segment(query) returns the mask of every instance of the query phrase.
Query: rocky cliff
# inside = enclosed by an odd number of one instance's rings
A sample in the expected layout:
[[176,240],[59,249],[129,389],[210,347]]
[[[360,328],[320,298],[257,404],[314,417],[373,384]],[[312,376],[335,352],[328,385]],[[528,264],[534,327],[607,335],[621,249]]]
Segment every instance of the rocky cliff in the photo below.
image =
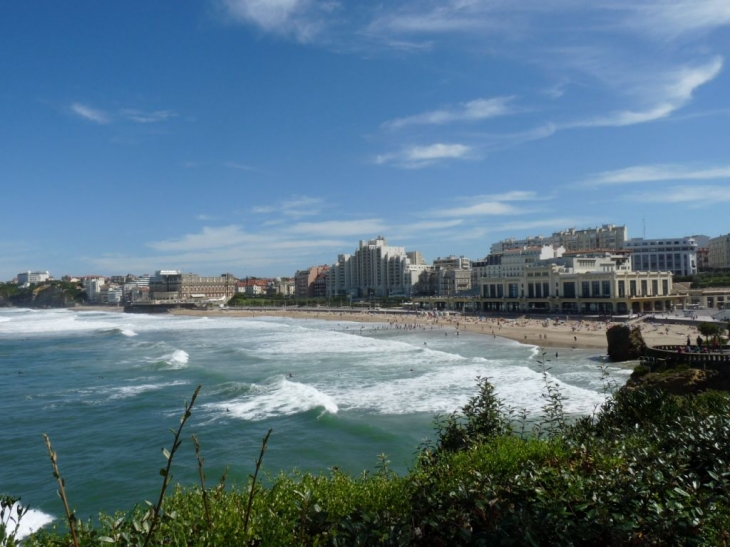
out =
[[730,371],[707,369],[677,369],[660,372],[647,373],[639,365],[622,389],[657,388],[675,395],[684,395],[698,393],[711,390],[724,391],[730,391]]
[[11,295],[0,295],[0,307],[48,308],[63,308],[75,306],[74,296],[69,290],[55,285],[43,285]]

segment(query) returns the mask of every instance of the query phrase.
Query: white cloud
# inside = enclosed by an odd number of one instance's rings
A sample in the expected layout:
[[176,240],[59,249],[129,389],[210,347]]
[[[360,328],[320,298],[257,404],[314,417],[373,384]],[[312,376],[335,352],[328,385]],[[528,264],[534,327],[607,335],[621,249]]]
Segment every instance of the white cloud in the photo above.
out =
[[691,67],[685,66],[666,71],[662,73],[652,73],[651,78],[648,82],[642,77],[640,82],[628,82],[629,87],[633,85],[632,93],[643,95],[653,103],[643,109],[618,111],[608,116],[603,116],[567,124],[563,128],[578,127],[624,126],[643,123],[665,118],[691,101],[694,91],[699,87],[713,80],[721,71],[723,64],[723,59],[717,56],[703,65]]
[[203,227],[202,232],[195,234],[188,234],[177,239],[149,243],[148,246],[155,250],[164,252],[179,251],[183,251],[225,248],[245,244],[250,240],[251,235],[244,232],[240,226],[234,225],[219,227]]
[[643,1],[627,2],[621,6],[630,13],[622,22],[625,27],[663,39],[674,39],[687,34],[710,31],[722,26],[730,24],[730,3],[725,0],[655,0],[651,1]]
[[461,144],[451,144],[437,143],[432,145],[422,146],[412,146],[404,149],[399,152],[378,155],[375,160],[377,164],[394,164],[408,168],[420,168],[425,167],[439,161],[454,159],[475,159],[476,155],[473,147]]
[[99,124],[108,124],[112,119],[104,112],[80,103],[73,103],[70,108],[73,113],[89,121]]
[[646,165],[634,166],[617,170],[600,172],[583,181],[582,185],[589,186],[615,185],[679,180],[697,180],[730,179],[730,166],[699,169],[677,164],[665,164],[663,165]]
[[326,27],[327,15],[338,8],[339,3],[332,1],[302,0],[219,0],[224,12],[231,20],[255,25],[267,32],[287,36],[294,36],[299,42],[310,42]]
[[730,202],[730,186],[691,185],[693,186],[677,186],[657,192],[634,194],[625,197],[626,200],[635,201],[639,201],[647,203],[674,203],[701,206],[705,205],[710,206],[722,202]]
[[467,198],[472,201],[476,200],[503,201],[533,201],[549,199],[549,198],[543,196],[543,197],[538,196],[536,192],[532,191],[511,191],[505,193],[471,197],[472,198]]
[[253,208],[252,212],[259,214],[275,214],[282,215],[294,218],[305,216],[311,216],[319,214],[325,205],[324,199],[306,196],[294,196],[273,206],[258,206]]
[[477,121],[509,114],[515,111],[507,104],[514,99],[510,96],[487,99],[481,98],[453,106],[408,117],[392,120],[384,123],[383,126],[390,129],[398,129],[409,125],[430,124],[437,125],[463,121]]
[[387,224],[381,219],[366,219],[347,221],[329,221],[302,223],[298,223],[289,228],[290,232],[305,236],[320,236],[336,234],[339,236],[361,236],[365,234],[381,233],[387,230]]
[[519,208],[511,204],[517,202],[529,202],[542,201],[552,198],[544,196],[538,196],[534,191],[522,191],[516,190],[499,194],[481,195],[459,198],[455,201],[463,204],[455,207],[433,209],[427,214],[431,217],[456,217],[461,218],[506,215],[512,216],[534,212],[534,208],[530,207]]
[[493,230],[498,231],[524,232],[532,230],[539,230],[543,229],[550,230],[563,230],[567,227],[572,226],[588,226],[597,222],[595,217],[581,219],[566,217],[558,217],[556,218],[547,218],[539,220],[535,220],[515,221],[503,224]]
[[134,109],[125,109],[120,112],[127,119],[140,123],[158,123],[178,116],[176,112],[169,110],[163,110],[147,112]]
[[523,212],[510,205],[497,201],[482,201],[467,206],[444,209],[437,209],[430,212],[430,215],[438,217],[458,217],[481,216],[506,215],[519,214]]

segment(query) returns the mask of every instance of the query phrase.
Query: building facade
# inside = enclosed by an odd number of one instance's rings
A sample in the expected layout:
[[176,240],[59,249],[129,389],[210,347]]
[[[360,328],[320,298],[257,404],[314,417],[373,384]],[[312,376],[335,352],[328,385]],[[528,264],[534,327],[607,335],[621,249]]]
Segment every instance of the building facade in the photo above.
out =
[[51,277],[48,271],[37,271],[33,272],[29,271],[17,273],[17,285],[26,285],[39,283],[43,283],[49,281]]
[[150,299],[154,300],[186,302],[200,300],[228,300],[236,293],[236,278],[231,274],[224,274],[220,276],[202,276],[192,273],[183,273],[176,270],[159,270],[149,279],[149,291]]
[[562,247],[569,251],[608,250],[616,250],[621,249],[628,238],[626,226],[616,226],[612,224],[606,224],[599,227],[579,230],[574,228],[570,228],[562,231],[554,232],[550,237],[538,236],[529,236],[524,239],[506,239],[491,245],[491,254],[497,254],[506,250],[527,247],[552,245],[558,247]]
[[500,278],[482,278],[481,283],[480,306],[485,311],[601,314],[620,314],[665,311],[673,309],[679,298],[672,292],[672,274],[668,272],[637,272],[632,270],[628,258],[623,254],[616,255],[608,253],[602,255],[596,254],[573,254],[526,267],[520,276],[504,276]]
[[[322,265],[320,266],[313,266],[304,270],[300,270],[295,273],[294,280],[295,287],[294,292],[295,297],[302,298],[320,296],[327,296],[326,287],[327,283],[326,279],[329,274],[330,265]],[[324,275],[325,281],[320,280],[316,288],[315,284],[320,277]],[[322,294],[322,286],[324,282],[324,294]]]
[[689,237],[681,238],[653,239],[633,238],[624,244],[625,249],[631,251],[631,257],[632,269],[636,271],[671,271],[674,275],[683,276],[693,275],[698,272],[697,261],[697,252],[698,246],[694,238]]
[[368,241],[362,240],[353,255],[346,254],[338,256],[338,263],[331,265],[328,282],[328,296],[349,296],[361,298],[378,297],[384,297],[410,294],[413,286],[406,286],[406,279],[412,279],[408,268],[410,261],[403,247],[389,246],[385,238],[381,236]]
[[708,246],[708,267],[711,269],[730,269],[730,234],[727,234],[709,239]]

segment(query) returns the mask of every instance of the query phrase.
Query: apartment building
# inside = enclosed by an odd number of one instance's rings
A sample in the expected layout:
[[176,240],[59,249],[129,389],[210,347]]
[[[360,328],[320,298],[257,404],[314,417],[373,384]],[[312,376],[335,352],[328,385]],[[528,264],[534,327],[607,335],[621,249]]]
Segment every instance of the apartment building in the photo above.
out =
[[[326,287],[327,283],[326,280],[330,267],[329,265],[321,265],[319,266],[313,266],[304,270],[299,270],[295,273],[294,280],[295,287],[294,291],[294,295],[299,298],[313,297],[318,296],[327,296]],[[315,285],[320,276],[324,276],[325,281],[320,280],[315,288]],[[324,294],[314,294],[321,293],[324,282]]]
[[730,234],[726,234],[718,237],[710,238],[708,244],[708,267],[711,269],[730,269]]
[[367,241],[362,240],[353,254],[338,255],[338,262],[332,265],[330,269],[328,284],[328,295],[333,296],[348,295],[356,297],[379,297],[410,294],[413,286],[406,286],[406,280],[412,279],[409,270],[410,261],[404,248],[388,245],[387,240],[382,236]]
[[649,239],[639,238],[633,238],[623,244],[625,249],[631,251],[632,269],[636,271],[667,271],[680,276],[694,275],[698,272],[697,261],[697,253],[698,245],[693,237],[683,237],[681,238]]
[[616,226],[612,224],[606,224],[599,227],[580,230],[573,228],[555,232],[550,237],[538,236],[529,236],[524,239],[517,239],[509,238],[496,243],[491,246],[490,254],[498,254],[508,249],[514,249],[528,247],[543,247],[549,245],[563,248],[568,251],[601,250],[617,250],[622,248],[624,243],[628,238],[626,226]]

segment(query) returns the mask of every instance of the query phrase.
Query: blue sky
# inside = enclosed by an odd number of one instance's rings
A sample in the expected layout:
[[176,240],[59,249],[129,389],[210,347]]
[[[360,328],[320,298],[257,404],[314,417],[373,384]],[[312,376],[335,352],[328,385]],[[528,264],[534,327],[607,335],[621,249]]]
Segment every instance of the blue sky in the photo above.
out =
[[496,240],[613,223],[627,225],[630,237],[716,236],[730,232],[730,59],[730,3],[726,0],[519,0],[394,1],[382,3],[325,0],[73,1],[28,0],[0,3],[0,178],[3,198],[0,219],[0,280],[26,270],[50,270],[53,276],[142,273],[170,267],[212,276],[229,271],[240,277],[286,275],[310,265],[334,262],[338,253],[353,252],[359,240],[384,235],[391,244],[422,251],[427,260],[451,254],[482,258]]

